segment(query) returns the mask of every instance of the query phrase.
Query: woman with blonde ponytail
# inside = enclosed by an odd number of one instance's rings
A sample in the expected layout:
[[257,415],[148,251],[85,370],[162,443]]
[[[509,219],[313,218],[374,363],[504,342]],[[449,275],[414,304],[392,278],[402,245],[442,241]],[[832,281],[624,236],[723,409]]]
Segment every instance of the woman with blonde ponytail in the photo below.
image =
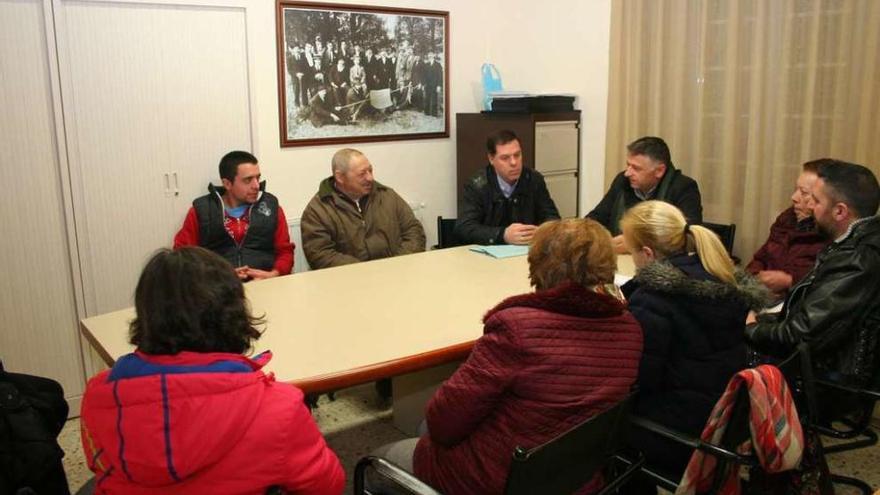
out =
[[[743,331],[748,310],[762,308],[769,294],[757,281],[736,271],[733,263],[717,236],[702,226],[688,224],[683,214],[673,205],[659,201],[645,201],[629,209],[621,220],[623,238],[637,268],[636,276],[622,287],[631,311],[643,328],[644,350],[639,373],[640,392],[636,407],[636,413],[698,438],[713,407],[732,375],[747,365]],[[683,472],[692,451],[644,431],[635,431],[632,440],[654,465],[677,474]],[[631,489],[646,489],[637,483]]]

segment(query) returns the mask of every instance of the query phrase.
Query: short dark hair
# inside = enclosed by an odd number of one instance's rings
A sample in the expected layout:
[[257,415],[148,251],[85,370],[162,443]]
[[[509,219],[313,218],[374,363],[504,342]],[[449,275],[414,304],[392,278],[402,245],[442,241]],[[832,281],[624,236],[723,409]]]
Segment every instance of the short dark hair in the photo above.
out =
[[805,162],[802,166],[802,172],[809,172],[814,174],[818,174],[819,168],[825,164],[834,162],[835,160],[828,158],[821,158]]
[[648,157],[657,162],[665,163],[667,166],[671,165],[671,156],[668,146],[662,138],[651,136],[646,136],[638,139],[627,145],[627,151],[632,155],[643,155]]
[[222,157],[219,164],[219,174],[222,179],[226,179],[233,183],[237,173],[237,169],[239,165],[248,163],[253,164],[258,164],[257,158],[253,155],[245,151],[231,151]]
[[876,177],[871,170],[861,165],[832,159],[820,166],[818,172],[818,176],[830,190],[829,194],[835,202],[842,202],[855,212],[858,219],[875,215],[880,205],[880,187]]
[[492,133],[488,136],[486,144],[488,153],[491,155],[496,155],[496,146],[506,144],[515,140],[521,145],[521,142],[517,136],[512,130],[504,129]]
[[199,247],[184,247],[176,250],[160,249],[147,263],[140,276],[135,293],[136,318],[130,323],[130,342],[144,353],[154,355],[173,355],[182,351],[244,353],[250,349],[253,341],[260,337],[260,331],[255,327],[263,323],[262,319],[253,317],[249,311],[242,284],[230,263],[215,253]]

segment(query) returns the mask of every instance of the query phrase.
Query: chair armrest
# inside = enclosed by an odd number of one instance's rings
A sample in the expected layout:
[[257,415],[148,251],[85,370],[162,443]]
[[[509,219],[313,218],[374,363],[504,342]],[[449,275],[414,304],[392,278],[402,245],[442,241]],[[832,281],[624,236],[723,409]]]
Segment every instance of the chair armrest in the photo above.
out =
[[822,379],[815,379],[816,383],[821,386],[846,392],[876,401],[880,401],[880,391],[869,390],[864,388],[851,386],[846,384]]
[[375,470],[379,477],[389,480],[396,485],[405,490],[405,493],[409,493],[421,495],[442,495],[429,485],[416,477],[399,466],[383,458],[374,456],[367,456],[359,460],[355,468],[354,483],[354,494],[364,494],[369,493],[365,488],[365,483],[366,469],[369,467]]
[[740,464],[750,466],[754,466],[758,464],[756,456],[737,453],[721,446],[710,443],[665,426],[654,421],[635,415],[631,415],[630,420],[631,424],[652,432],[673,441],[707,453],[717,457],[733,461]]
[[645,457],[641,452],[637,452],[634,458],[630,459],[620,455],[615,455],[614,460],[619,463],[626,466],[625,470],[612,481],[604,486],[596,495],[608,495],[617,493],[620,487],[624,485],[636,474],[642,469],[645,463]]

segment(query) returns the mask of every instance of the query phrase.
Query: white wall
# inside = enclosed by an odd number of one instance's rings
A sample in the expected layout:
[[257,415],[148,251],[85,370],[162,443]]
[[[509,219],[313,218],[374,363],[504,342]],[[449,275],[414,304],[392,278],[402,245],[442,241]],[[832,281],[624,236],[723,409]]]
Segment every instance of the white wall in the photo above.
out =
[[[81,364],[74,354],[60,359],[51,352],[68,352],[78,331],[73,320],[74,301],[79,318],[99,308],[82,294],[107,281],[95,276],[94,284],[80,270],[91,255],[82,247],[91,242],[106,244],[80,225],[87,187],[79,183],[88,177],[81,169],[96,173],[96,160],[78,155],[79,145],[90,148],[112,139],[111,131],[83,133],[83,119],[112,115],[82,99],[80,109],[73,102],[84,95],[74,76],[85,58],[101,58],[98,48],[111,41],[83,37],[73,28],[95,20],[82,12],[114,10],[119,4],[168,5],[223,7],[236,14],[243,11],[246,23],[248,84],[250,92],[253,142],[271,191],[280,198],[290,220],[297,219],[321,180],[329,174],[329,159],[338,146],[279,148],[275,2],[271,0],[0,0],[5,12],[24,10],[32,23],[23,23],[24,13],[9,19],[22,32],[5,51],[28,55],[41,86],[29,84],[47,106],[52,102],[54,112],[34,113],[34,100],[20,98],[15,78],[0,81],[0,96],[9,92],[8,103],[29,113],[5,112],[3,123],[13,122],[6,139],[45,143],[36,155],[43,174],[40,190],[47,196],[60,185],[59,201],[64,199],[63,218],[60,204],[43,212],[53,215],[53,247],[61,250],[65,236],[70,242],[70,267],[52,267],[48,276],[58,291],[33,284],[40,296],[1,310],[3,317],[19,312],[22,321],[35,321],[47,298],[66,302],[65,314],[43,326],[51,330],[44,337],[62,346],[46,347],[24,326],[5,336],[3,352],[23,354],[27,348],[47,351],[27,361],[9,359],[18,371],[41,374],[64,380],[75,374]],[[450,125],[454,126],[454,113],[480,110],[479,71],[484,60],[495,63],[502,73],[506,88],[540,92],[558,91],[576,94],[583,117],[581,210],[588,211],[602,193],[610,26],[610,0],[560,0],[543,4],[525,0],[375,0],[378,5],[450,11],[451,100]],[[418,214],[426,221],[429,245],[437,241],[433,217],[455,215],[455,139],[388,142],[358,145],[373,161],[378,179],[394,188],[411,203],[426,205]],[[169,167],[186,167],[184,177],[215,177],[218,156],[208,159],[199,153],[225,123],[207,120],[194,134],[207,136],[185,148],[186,159],[173,160]],[[151,23],[152,35],[174,38],[184,28],[187,36],[198,36],[197,26]],[[53,140],[28,131],[27,119],[38,119],[45,132],[55,130],[61,152],[56,156],[45,155]],[[106,172],[115,178],[136,172],[128,162],[110,160],[109,166],[127,168]],[[24,246],[40,244],[28,235],[44,240],[51,237],[36,230],[25,232],[19,243]],[[141,160],[150,158],[141,140],[124,148]],[[156,98],[157,116],[180,102],[171,102],[168,97]],[[82,382],[72,379],[65,382],[69,395],[77,395]],[[125,201],[112,203],[116,211],[140,211]],[[17,288],[30,287],[21,275],[9,278]],[[187,206],[182,201],[174,223],[181,223]],[[113,289],[127,301],[134,288]],[[175,132],[174,120],[158,132]],[[64,253],[54,253],[50,258],[66,262]],[[32,76],[22,70],[13,70],[23,80]],[[212,55],[232,57],[228,49]],[[162,245],[171,242],[170,236],[160,236]],[[141,88],[138,96],[156,96]],[[40,364],[58,359],[54,368]],[[110,25],[108,29],[126,29],[126,25]],[[227,144],[237,148],[246,138]],[[125,262],[123,270],[140,270]],[[247,116],[230,117],[240,124]],[[215,104],[220,107],[227,103],[221,97]],[[159,57],[170,67],[175,62]],[[147,117],[136,123],[149,124]]]
[[[557,91],[577,94],[582,116],[582,185],[581,210],[586,212],[600,199],[602,194],[607,95],[610,22],[610,0],[568,0],[546,3],[523,0],[484,0],[467,2],[459,0],[381,0],[377,2],[355,2],[351,3],[450,11],[451,91],[450,138],[361,144],[356,145],[372,160],[378,180],[396,189],[408,201],[425,203],[424,217],[430,246],[437,240],[433,220],[437,215],[455,216],[455,113],[480,111],[480,66],[485,60],[494,63],[501,72],[506,89],[519,89],[537,92]],[[254,0],[247,9],[253,100],[255,153],[261,161],[261,170],[268,183],[268,188],[279,197],[289,219],[297,219],[317,188],[318,182],[329,175],[330,158],[339,145],[279,148],[279,132],[274,1]]]

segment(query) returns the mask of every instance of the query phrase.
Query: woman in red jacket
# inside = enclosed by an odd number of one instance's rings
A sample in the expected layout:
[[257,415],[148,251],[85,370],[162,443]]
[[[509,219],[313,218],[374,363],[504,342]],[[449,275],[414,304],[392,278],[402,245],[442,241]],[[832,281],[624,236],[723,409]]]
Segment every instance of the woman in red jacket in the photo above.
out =
[[135,293],[136,317],[130,328],[130,340],[138,350],[119,359],[113,367],[89,380],[82,407],[82,441],[90,469],[96,474],[95,494],[262,494],[272,485],[299,494],[341,494],[345,475],[335,454],[327,446],[303,401],[303,392],[292,386],[278,383],[260,370],[272,357],[268,351],[253,358],[243,356],[260,335],[256,327],[263,322],[249,314],[242,284],[228,262],[208,250],[189,246],[175,251],[161,250],[146,264]]
[[802,172],[797,179],[795,189],[791,197],[792,206],[781,213],[771,227],[768,239],[754,255],[746,270],[755,276],[774,293],[775,299],[782,300],[790,288],[799,282],[814,267],[817,254],[830,243],[830,239],[818,232],[812,213],[812,201],[811,190],[817,178],[818,167],[830,159],[820,159],[804,163]]
[[[436,393],[425,410],[428,433],[420,438],[413,457],[414,473],[446,495],[503,493],[514,447],[536,447],[625,398],[635,381],[642,347],[641,327],[627,311],[613,279],[617,263],[608,231],[597,222],[583,218],[546,222],[536,232],[529,252],[530,280],[536,291],[506,299],[484,316],[484,332],[467,359]],[[595,479],[589,487],[600,487]]]

